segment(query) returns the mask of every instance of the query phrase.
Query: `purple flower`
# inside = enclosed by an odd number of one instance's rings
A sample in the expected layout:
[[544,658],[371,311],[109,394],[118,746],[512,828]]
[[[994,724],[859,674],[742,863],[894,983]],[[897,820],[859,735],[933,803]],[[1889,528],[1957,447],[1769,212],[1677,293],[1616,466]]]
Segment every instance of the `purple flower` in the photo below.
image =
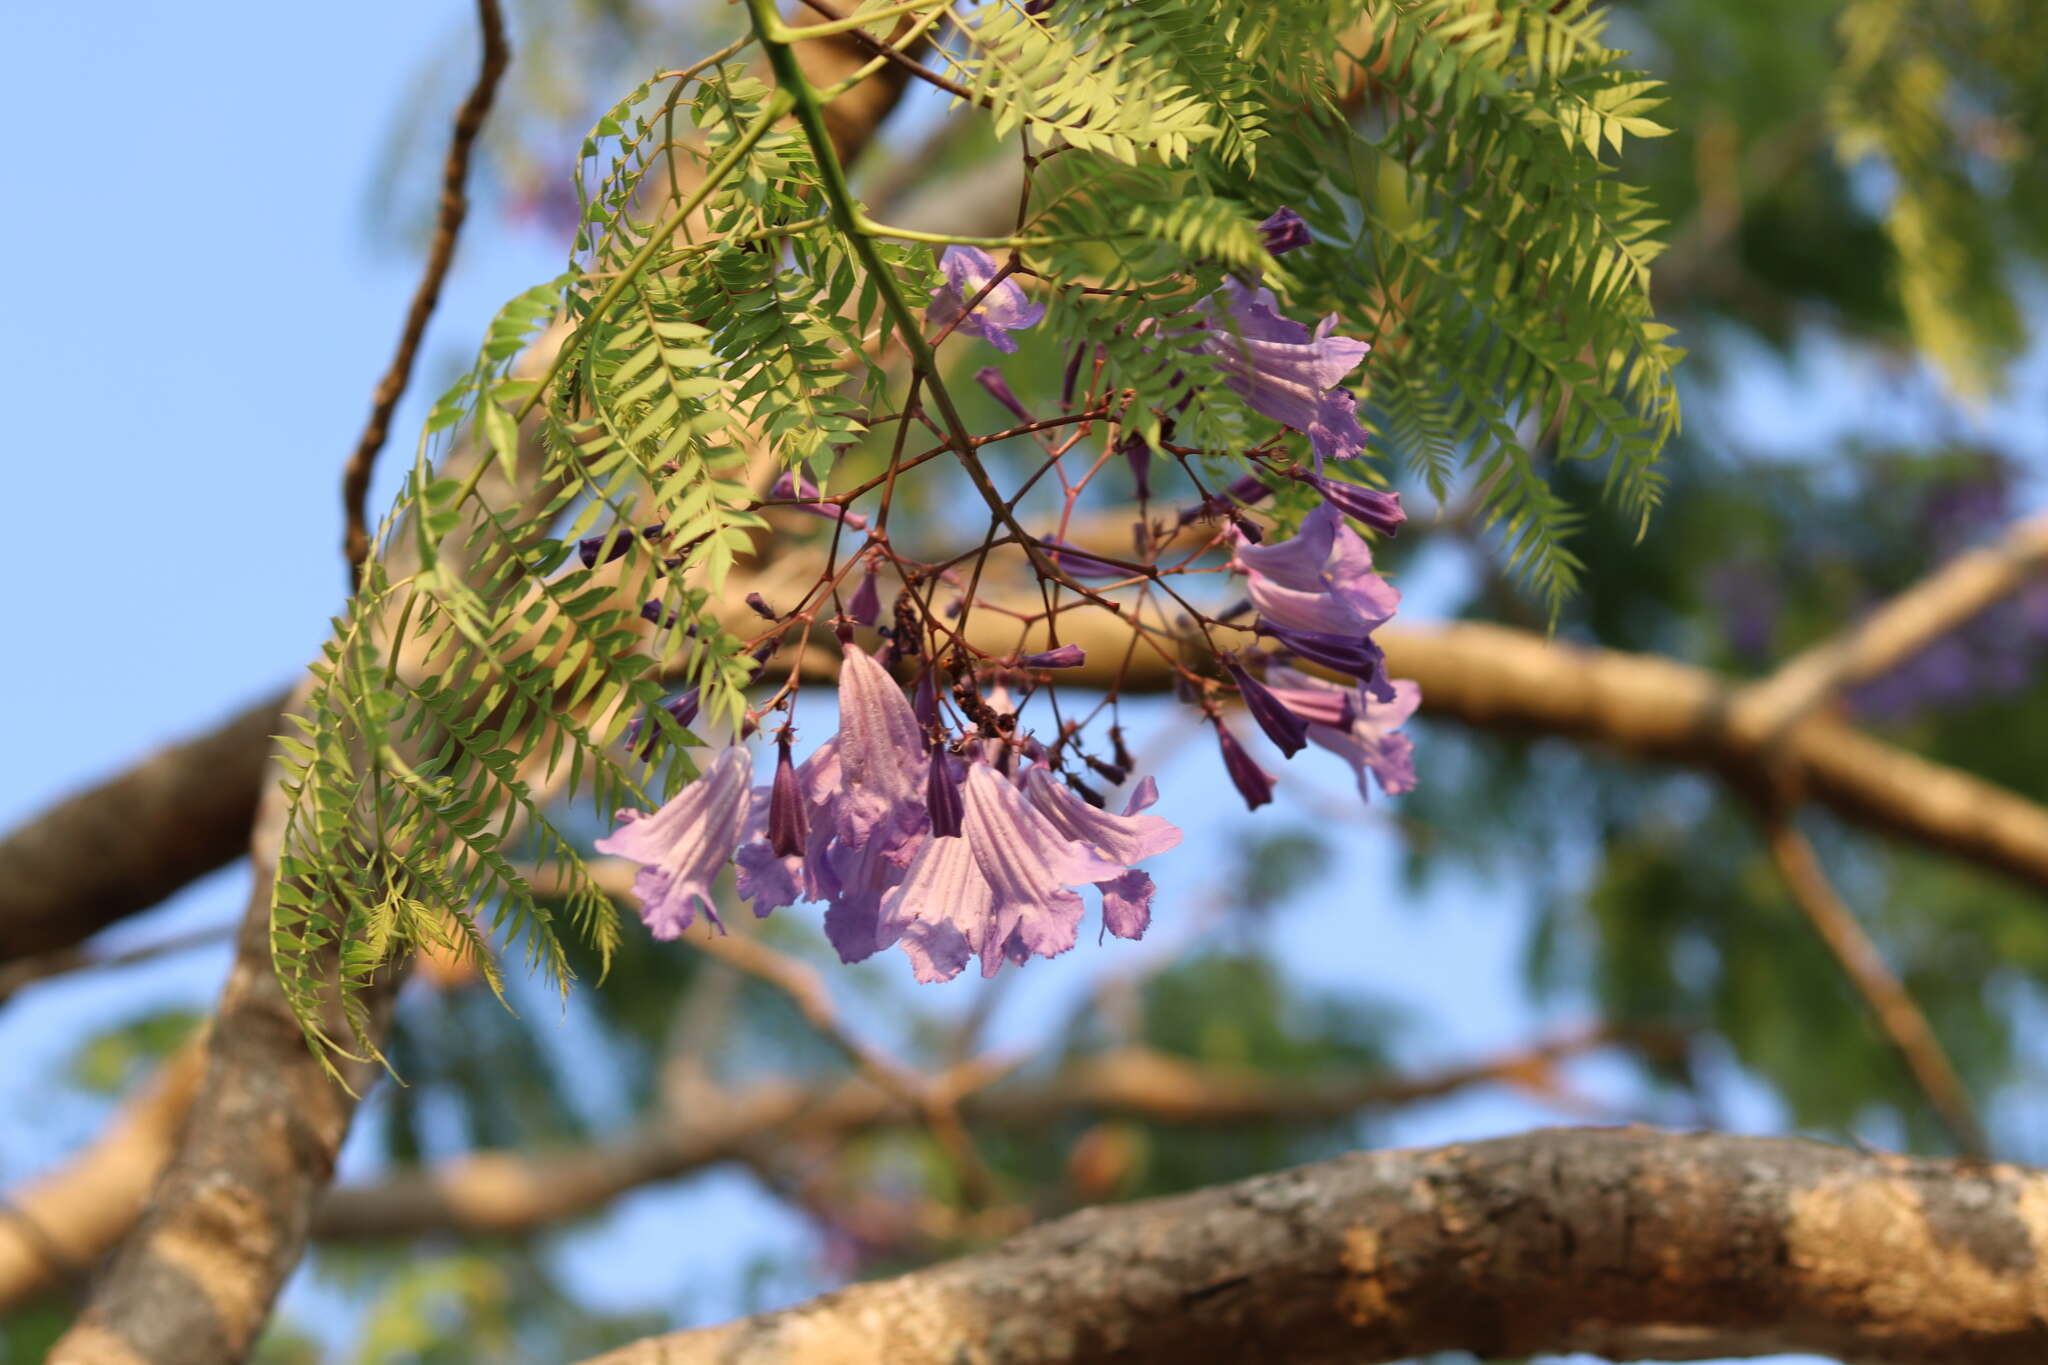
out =
[[1315,487],[1329,504],[1345,515],[1361,521],[1381,534],[1392,536],[1406,520],[1399,493],[1383,492],[1328,478],[1297,467],[1288,471],[1291,478]]
[[1270,802],[1275,781],[1244,750],[1230,730],[1219,719],[1215,726],[1226,772],[1251,811]]
[[1225,665],[1235,681],[1248,711],[1261,729],[1286,756],[1291,757],[1306,746],[1308,723],[1302,716],[1291,710],[1271,691],[1244,671],[1235,660],[1226,660]]
[[1276,640],[1290,653],[1357,679],[1380,701],[1391,700],[1395,694],[1386,673],[1384,651],[1369,636],[1356,639],[1272,627],[1262,624],[1259,628],[1262,633]]
[[1276,210],[1257,226],[1267,252],[1277,257],[1289,251],[1308,245],[1312,240],[1306,222],[1290,207],[1283,206]]
[[1250,289],[1233,279],[1225,283],[1222,297],[1229,319],[1213,318],[1201,334],[1197,348],[1216,359],[1228,385],[1257,412],[1309,436],[1317,461],[1355,457],[1364,451],[1364,433],[1356,418],[1356,397],[1338,386],[1371,348],[1364,340],[1330,335],[1338,319],[1334,313],[1321,321],[1312,335],[1305,326],[1279,314],[1273,294],[1265,288]]
[[1400,592],[1373,571],[1370,548],[1328,502],[1308,513],[1295,537],[1268,545],[1238,545],[1235,565],[1247,573],[1248,589],[1264,623],[1281,630],[1344,638],[1358,638],[1390,619],[1398,608]]
[[836,749],[837,785],[831,803],[840,839],[857,848],[877,839],[893,847],[922,833],[925,823],[920,777],[925,753],[917,720],[900,687],[874,659],[856,646],[845,648],[839,686],[840,727]]
[[992,365],[976,371],[974,378],[990,395],[1023,423],[1028,425],[1036,420],[1022,404],[999,370]]
[[1085,652],[1079,645],[1065,644],[1048,651],[1024,655],[1018,660],[1019,666],[1028,669],[1064,669],[1082,666],[1085,662]]
[[939,263],[947,283],[932,291],[927,323],[940,331],[957,324],[957,330],[983,338],[1002,352],[1014,353],[1018,346],[1008,333],[1034,326],[1044,317],[1044,306],[1030,300],[1016,280],[1007,278],[993,287],[969,313],[965,311],[968,302],[996,276],[998,268],[994,260],[980,248],[956,245],[945,248]]
[[770,497],[776,499],[804,499],[792,504],[793,510],[802,511],[828,520],[841,521],[848,529],[863,530],[869,525],[867,519],[863,514],[844,508],[837,504],[818,501],[820,490],[811,479],[791,469],[780,475],[770,489]]
[[945,979],[958,972],[970,954],[981,959],[983,976],[993,976],[1005,959],[1020,963],[1032,955],[1054,956],[1073,946],[1084,906],[1071,887],[1116,879],[1127,871],[1062,833],[1010,783],[985,764],[970,765],[963,788],[964,812],[961,837],[928,839],[883,913],[898,924],[919,980]]
[[623,823],[610,835],[595,841],[597,850],[641,863],[633,888],[643,919],[656,939],[675,939],[692,924],[699,905],[713,926],[720,925],[711,895],[713,882],[730,860],[748,819],[751,795],[751,763],[744,747],[724,748],[697,780],[692,782],[651,816],[635,811],[620,812]]
[[1362,799],[1369,799],[1367,776],[1370,772],[1387,795],[1396,795],[1413,789],[1416,780],[1411,739],[1395,732],[1418,708],[1421,696],[1418,684],[1409,680],[1394,680],[1389,687],[1393,695],[1383,701],[1364,688],[1354,691],[1277,665],[1267,671],[1275,695],[1304,714],[1338,712],[1336,724],[1311,722],[1307,737],[1318,746],[1341,756],[1352,766]]

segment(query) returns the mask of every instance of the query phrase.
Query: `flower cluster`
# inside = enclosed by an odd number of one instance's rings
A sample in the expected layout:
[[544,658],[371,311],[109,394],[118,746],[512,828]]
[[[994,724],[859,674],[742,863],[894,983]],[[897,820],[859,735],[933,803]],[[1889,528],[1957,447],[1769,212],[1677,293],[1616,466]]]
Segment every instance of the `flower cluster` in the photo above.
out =
[[1154,883],[1132,865],[1179,844],[1181,831],[1160,817],[1143,813],[1156,794],[1150,780],[1140,782],[1121,815],[1097,808],[1070,789],[1035,742],[975,730],[948,743],[918,716],[893,676],[871,655],[851,644],[845,648],[839,687],[840,729],[798,766],[783,743],[772,782],[756,788],[745,748],[727,747],[681,793],[653,815],[626,814],[624,824],[597,847],[643,864],[634,887],[654,936],[673,939],[692,923],[698,906],[716,924],[709,888],[721,868],[736,861],[738,891],[760,917],[799,901],[823,901],[826,933],[844,961],[854,962],[900,943],[921,981],[949,980],[975,957],[985,976],[1034,956],[1053,956],[1074,946],[1085,908],[1077,887],[1097,888],[1107,932],[1137,939],[1148,924]]
[[[825,613],[841,644],[837,730],[799,763],[785,718],[771,780],[758,785],[745,747],[712,751],[696,778],[653,814],[628,813],[597,847],[640,864],[634,890],[653,935],[673,939],[702,917],[719,928],[711,890],[725,870],[758,917],[804,902],[823,904],[826,936],[848,963],[900,946],[921,982],[952,979],[974,960],[984,975],[1074,946],[1093,887],[1104,933],[1138,939],[1150,922],[1155,884],[1138,865],[1180,843],[1181,831],[1154,813],[1155,783],[1135,776],[1113,716],[1123,668],[1091,667],[1085,649],[1059,640],[1061,611],[1143,608],[1153,592],[1169,592],[1189,631],[1206,637],[1216,666],[1169,656],[1177,687],[1216,725],[1225,772],[1250,806],[1268,802],[1275,782],[1220,718],[1233,697],[1287,757],[1313,744],[1350,765],[1361,791],[1406,792],[1416,782],[1411,742],[1397,730],[1420,703],[1415,683],[1391,679],[1373,633],[1396,613],[1401,595],[1375,568],[1371,548],[1353,524],[1391,536],[1406,519],[1400,499],[1335,472],[1364,452],[1364,435],[1346,379],[1369,352],[1365,341],[1337,334],[1334,315],[1310,327],[1283,315],[1271,291],[1231,278],[1196,311],[1196,326],[1151,332],[1183,359],[1195,356],[1243,403],[1307,440],[1312,468],[1276,453],[1285,435],[1237,455],[1254,468],[1173,516],[1153,518],[1149,500],[1154,448],[1123,427],[1077,479],[1061,460],[1128,398],[1094,366],[1083,387],[1087,346],[1074,346],[1056,416],[1040,421],[994,366],[973,377],[1037,442],[1066,500],[1057,530],[1012,533],[1075,596],[1034,615],[1004,612],[1021,625],[1008,653],[986,649],[990,626],[970,635],[983,562],[909,560],[885,535],[887,492],[874,522],[851,505],[862,491],[828,497],[803,469],[784,472],[762,502],[830,521],[833,565],[796,605],[746,598],[767,628],[748,646],[760,666]],[[977,247],[947,248],[925,322],[941,340],[957,331],[1008,354],[1046,314],[1013,273]],[[1026,700],[1078,671],[1111,695],[1110,754],[1086,751],[1088,720],[1065,719],[1043,741],[1021,722],[1005,685],[1023,685]],[[1090,480],[1118,452],[1128,458],[1142,508],[1128,547],[1069,539],[1071,517]],[[1241,576],[1246,603],[1210,616],[1167,586],[1168,575],[1196,570]],[[1292,534],[1277,540],[1260,505],[1292,482],[1316,496]],[[578,548],[588,567],[662,540],[660,525],[592,537]],[[1283,208],[1258,226],[1274,255],[1311,245],[1305,221]],[[791,680],[746,720],[750,728],[788,705],[799,684]],[[664,705],[687,728],[701,707],[694,691]],[[661,738],[638,719],[626,742],[645,753]],[[1089,780],[1131,791],[1113,810]],[[881,640],[876,653],[856,642],[864,630]],[[884,574],[901,585],[885,600]]]

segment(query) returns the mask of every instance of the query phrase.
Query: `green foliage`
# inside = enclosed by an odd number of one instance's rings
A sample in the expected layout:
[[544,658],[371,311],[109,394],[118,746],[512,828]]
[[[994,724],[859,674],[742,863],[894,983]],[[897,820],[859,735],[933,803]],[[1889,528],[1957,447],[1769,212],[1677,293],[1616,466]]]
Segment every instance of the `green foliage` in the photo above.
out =
[[[600,973],[619,942],[613,909],[589,881],[557,803],[650,808],[694,775],[687,736],[658,705],[666,687],[697,689],[706,739],[736,732],[754,667],[725,603],[727,573],[755,548],[761,472],[800,467],[822,481],[865,440],[865,415],[899,404],[876,344],[904,330],[936,280],[931,250],[870,221],[822,153],[819,93],[798,81],[779,89],[727,63],[733,52],[639,86],[603,113],[580,149],[576,251],[566,274],[508,303],[469,370],[434,407],[416,466],[285,740],[288,806],[275,893],[273,952],[292,1008],[320,1047],[371,1050],[360,990],[396,956],[421,945],[469,955],[497,987],[489,940],[502,936],[558,986],[571,975],[562,925],[594,946]],[[1386,431],[1439,488],[1469,463],[1512,561],[1555,602],[1576,562],[1557,542],[1573,519],[1533,452],[1605,462],[1614,498],[1638,522],[1656,498],[1655,452],[1676,423],[1665,331],[1648,319],[1649,216],[1601,157],[1649,134],[1653,85],[1622,69],[1585,4],[1402,2],[1159,0],[1036,16],[1000,0],[958,12],[938,58],[1033,155],[1034,190],[1011,247],[1051,308],[1033,346],[1096,342],[1112,420],[1156,445],[1167,439],[1221,454],[1302,439],[1250,411],[1186,335],[1222,324],[1216,295],[1234,274],[1377,337],[1371,398]],[[1280,202],[1300,206],[1321,243],[1278,264],[1254,226]],[[560,350],[539,374],[513,361],[554,320]],[[521,869],[531,861],[559,868],[560,895],[538,896]],[[757,8],[758,36],[787,75],[780,31]],[[623,754],[619,739],[636,716],[656,743]],[[675,634],[650,631],[642,607],[678,619]],[[595,568],[574,552],[595,537]]]
[[[1845,52],[1828,107],[1839,156],[1849,165],[1876,159],[1893,177],[1883,223],[1894,249],[1898,297],[1914,341],[1967,398],[1993,390],[2026,336],[2002,266],[2002,236],[2038,233],[2038,223],[2015,227],[2003,221],[2001,197],[1984,193],[1986,183],[2039,177],[2042,162],[2038,57],[2048,26],[2038,8],[1990,0],[1938,4],[1917,0],[1859,0],[1844,6],[1836,23]],[[2025,117],[1990,130],[1961,87],[1972,76],[1977,98],[1994,91],[2011,99],[2000,104]]]

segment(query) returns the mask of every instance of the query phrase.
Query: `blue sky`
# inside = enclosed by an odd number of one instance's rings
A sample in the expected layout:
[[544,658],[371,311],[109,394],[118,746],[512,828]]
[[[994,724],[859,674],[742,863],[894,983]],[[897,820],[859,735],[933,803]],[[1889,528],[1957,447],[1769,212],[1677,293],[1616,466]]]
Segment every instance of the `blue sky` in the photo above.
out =
[[[468,3],[418,0],[410,4],[9,6],[0,15],[0,45],[16,59],[0,89],[0,132],[19,208],[0,218],[0,248],[19,265],[12,325],[0,333],[3,370],[39,409],[17,432],[5,463],[23,537],[0,609],[10,653],[0,774],[0,823],[6,823],[289,680],[317,646],[343,589],[338,478],[418,274],[413,255],[372,244],[364,220],[394,107],[436,52],[459,62]],[[1304,982],[1361,987],[1433,1021],[1403,1056],[1420,1067],[1511,1048],[1547,1026],[1577,1022],[1569,1001],[1540,1020],[1518,985],[1527,903],[1509,887],[1453,878],[1412,894],[1397,881],[1399,845],[1385,822],[1371,813],[1345,831],[1332,874],[1275,920],[1278,951]],[[37,1123],[0,1125],[0,1189],[59,1160],[96,1132],[105,1104],[47,1097],[89,1029],[168,1002],[203,1008],[218,988],[224,951],[32,989],[0,1014],[0,1113],[40,1115]],[[719,1239],[678,1241],[677,1226],[746,1226],[762,1247],[803,1248],[803,1228],[734,1175],[635,1194],[599,1227],[564,1239],[562,1261],[592,1296],[614,1307],[681,1307],[712,1316],[739,1303],[739,1257]],[[1190,830],[1189,847],[1162,865],[1158,942],[1074,955],[1027,971],[995,1022],[998,1042],[1026,1043],[1105,971],[1181,942],[1172,915],[1217,876],[1245,812],[1217,796],[1213,752],[1202,738],[1166,763],[1161,811]],[[1735,372],[1729,436],[1794,454],[1839,434],[1845,416],[1884,425],[1894,378],[1863,358],[1822,350],[1781,371],[1765,357]],[[467,349],[501,300],[559,268],[559,248],[482,214],[473,220],[423,354],[427,377]],[[1568,1117],[1516,1096],[1484,1091],[1413,1111],[1389,1125],[1399,1140],[1425,1142],[1498,1133]],[[179,927],[228,922],[239,912],[244,875],[233,869],[111,935],[115,942],[145,942]],[[425,407],[416,391],[398,419],[372,508],[386,502]],[[1335,761],[1289,768],[1289,785],[1316,787],[1316,811],[1355,800]],[[1993,408],[1981,420],[2040,454],[2035,405]],[[1731,1075],[1727,1096],[1737,1127],[1771,1128],[1776,1109]],[[1455,572],[1444,566],[1410,582],[1411,612],[1448,599]],[[1626,1099],[1626,1075],[1597,1061],[1574,1074],[1593,1093]],[[301,1280],[293,1305],[326,1301]],[[556,1044],[577,1047],[573,1009]],[[973,983],[945,988],[964,1005]]]

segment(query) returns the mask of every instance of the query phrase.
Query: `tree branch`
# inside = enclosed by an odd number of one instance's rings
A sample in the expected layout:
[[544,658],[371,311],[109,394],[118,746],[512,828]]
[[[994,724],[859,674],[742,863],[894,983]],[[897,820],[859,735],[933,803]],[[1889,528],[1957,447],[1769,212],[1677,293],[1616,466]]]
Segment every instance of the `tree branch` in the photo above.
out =
[[1769,852],[1801,912],[1843,972],[1962,1154],[1980,1158],[1989,1156],[1989,1142],[1967,1090],[1922,1011],[1831,885],[1812,847],[1785,811],[1767,809],[1761,816]]
[[1688,1359],[1805,1350],[1857,1362],[1971,1361],[1974,1365],[2030,1365],[2048,1352],[2048,1175],[2017,1167],[1863,1154],[1801,1140],[1575,1129],[1435,1149],[1363,1153],[1194,1193],[1084,1212],[1028,1231],[986,1252],[885,1281],[857,1285],[782,1312],[641,1341],[586,1365],[764,1365],[831,1360],[838,1365],[1015,1365],[1221,1361],[1368,1362],[1461,1348],[1489,1357],[1580,1350],[1612,1358]]
[[48,954],[76,945],[107,926],[152,906],[246,853],[271,734],[277,730],[283,695],[266,696],[206,733],[170,745],[114,778],[65,799],[0,839],[0,963]]
[[2015,591],[2048,567],[2048,514],[2015,521],[1996,543],[1963,553],[1885,603],[1852,628],[1797,655],[1756,686],[1745,699],[1744,722],[1759,743],[1779,733],[1841,690],[1884,674]]
[[[920,1108],[862,1078],[823,1091],[787,1081],[764,1082],[698,1105],[686,1122],[649,1121],[614,1142],[548,1155],[485,1151],[372,1184],[331,1190],[316,1216],[315,1236],[323,1240],[390,1239],[437,1234],[520,1235],[591,1213],[633,1188],[745,1157],[768,1141],[843,1139],[870,1132],[923,1125]],[[1542,1084],[1557,1062],[1620,1042],[1669,1048],[1671,1036],[1595,1028],[1503,1057],[1411,1077],[1276,1077],[1198,1065],[1138,1047],[1103,1054],[1043,1083],[994,1085],[1011,1067],[1003,1062],[968,1063],[935,1079],[934,1085],[957,1098],[962,1117],[981,1125],[1028,1132],[1075,1114],[1111,1115],[1160,1123],[1203,1126],[1326,1121],[1437,1097],[1482,1083]]]
[[[246,837],[265,737],[275,725],[275,702],[265,702],[212,733],[165,751],[131,772],[47,812],[0,845],[0,961],[71,945],[238,856]],[[1385,627],[1379,633],[1393,673],[1421,683],[1424,716],[1494,730],[1586,740],[1635,756],[1751,779],[1761,760],[1730,725],[1741,683],[1671,659],[1579,646],[1500,626],[1462,622]],[[1828,714],[1815,713],[1793,726],[1775,746],[1795,790],[1852,823],[1909,840],[2048,892],[2048,809],[2003,788],[1880,740]],[[1062,616],[1062,637],[1087,648],[1091,661],[1121,661],[1127,624],[1100,611]],[[1129,693],[1170,687],[1171,676],[1150,650],[1134,653],[1123,685]],[[1112,665],[1093,662],[1062,677],[1070,685],[1107,685]],[[823,654],[804,664],[812,677],[830,676]]]
[[189,1040],[136,1097],[127,1103],[94,1144],[61,1169],[7,1196],[0,1219],[0,1310],[9,1309],[90,1267],[132,1225],[171,1152],[203,1073],[206,1049],[203,1036]]
[[346,522],[343,547],[353,588],[372,549],[365,505],[375,461],[386,441],[391,418],[409,383],[417,350],[436,305],[469,207],[465,187],[473,149],[511,56],[497,0],[477,0],[482,49],[479,75],[456,115],[445,161],[436,227],[421,279],[410,305],[395,354],[374,393],[371,413],[343,472],[342,497]]

